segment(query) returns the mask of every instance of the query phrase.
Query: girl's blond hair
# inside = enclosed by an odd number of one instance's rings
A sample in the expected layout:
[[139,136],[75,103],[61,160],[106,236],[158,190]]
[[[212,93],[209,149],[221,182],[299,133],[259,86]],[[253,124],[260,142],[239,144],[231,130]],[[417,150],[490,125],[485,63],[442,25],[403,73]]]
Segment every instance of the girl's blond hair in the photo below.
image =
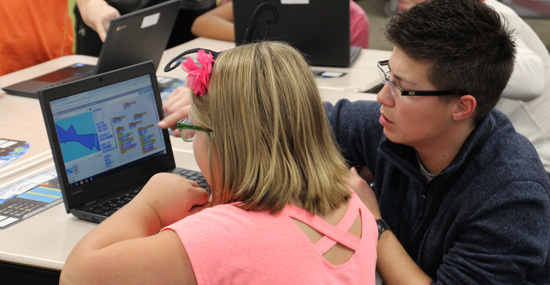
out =
[[213,204],[241,202],[240,206],[247,210],[267,210],[275,213],[283,209],[292,200],[301,203],[301,207],[313,214],[322,215],[335,209],[350,197],[350,192],[346,186],[349,173],[347,166],[335,143],[313,74],[301,54],[287,44],[276,42],[261,42],[244,45],[222,52],[214,65],[208,92],[205,96],[192,96],[192,113],[197,124],[212,129],[210,135],[210,164],[212,179]]

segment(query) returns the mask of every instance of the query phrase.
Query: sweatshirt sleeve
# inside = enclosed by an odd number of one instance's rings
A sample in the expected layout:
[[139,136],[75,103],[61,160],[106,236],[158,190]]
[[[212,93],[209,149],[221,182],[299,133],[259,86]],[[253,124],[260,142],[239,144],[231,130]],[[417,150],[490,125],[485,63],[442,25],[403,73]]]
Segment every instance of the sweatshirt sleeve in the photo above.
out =
[[350,166],[366,166],[372,171],[374,170],[378,145],[382,136],[383,129],[378,121],[380,114],[380,104],[374,101],[359,101],[351,102],[346,99],[338,100],[335,105],[326,102],[325,107],[333,132],[345,158]]
[[503,186],[498,192],[484,200],[477,209],[463,209],[472,212],[458,231],[459,233],[452,241],[452,245],[443,257],[443,262],[437,272],[437,284],[491,284],[517,284],[528,281],[537,283],[542,280],[522,280],[527,276],[533,276],[530,271],[543,272],[548,269],[542,268],[548,258],[549,246],[550,201],[547,189],[537,182],[524,180],[513,182]]

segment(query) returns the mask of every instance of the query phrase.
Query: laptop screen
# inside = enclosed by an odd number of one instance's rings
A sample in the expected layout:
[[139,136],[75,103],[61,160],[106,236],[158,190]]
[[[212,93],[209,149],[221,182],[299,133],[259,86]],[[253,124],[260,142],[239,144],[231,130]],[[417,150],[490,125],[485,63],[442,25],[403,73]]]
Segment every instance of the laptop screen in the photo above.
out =
[[160,118],[157,109],[153,85],[151,78],[148,74],[127,80],[55,100],[49,102],[65,169],[68,181],[71,189],[96,181],[123,168],[127,168],[150,159],[167,154],[166,144],[161,130],[156,125]]

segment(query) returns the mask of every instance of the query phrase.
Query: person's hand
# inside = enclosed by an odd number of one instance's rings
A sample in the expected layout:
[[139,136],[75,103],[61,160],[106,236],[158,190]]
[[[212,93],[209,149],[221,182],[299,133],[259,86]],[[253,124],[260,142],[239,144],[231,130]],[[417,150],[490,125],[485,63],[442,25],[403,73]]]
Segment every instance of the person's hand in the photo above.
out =
[[200,187],[196,182],[186,179],[179,175],[167,173],[160,173],[153,176],[147,183],[138,195],[134,199],[136,203],[144,203],[156,213],[160,220],[162,225],[166,226],[197,212],[208,205],[209,196],[208,192]]
[[376,197],[375,193],[365,180],[358,173],[356,169],[353,166],[350,170],[350,178],[348,184],[355,192],[358,196],[371,212],[376,219],[380,219],[381,216],[378,203]]
[[113,7],[107,4],[107,2],[103,0],[77,0],[76,2],[80,13],[85,24],[97,32],[102,42],[106,41],[105,40],[107,31],[109,26],[112,19],[120,16],[119,11]]
[[186,88],[180,86],[175,89],[163,103],[163,109],[166,117],[159,122],[158,126],[163,129],[169,128],[173,130],[173,135],[179,137],[180,135],[177,129],[177,122],[182,119],[189,116],[190,110],[190,89]]

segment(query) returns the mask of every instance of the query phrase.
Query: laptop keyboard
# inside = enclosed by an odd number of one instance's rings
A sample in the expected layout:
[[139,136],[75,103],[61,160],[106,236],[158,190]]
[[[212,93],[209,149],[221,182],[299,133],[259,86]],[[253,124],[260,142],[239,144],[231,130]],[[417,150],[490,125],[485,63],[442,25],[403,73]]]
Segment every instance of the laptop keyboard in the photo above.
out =
[[130,201],[139,193],[140,189],[136,189],[129,192],[125,193],[109,200],[93,206],[88,209],[88,211],[97,214],[105,216],[109,216],[111,215]]
[[180,168],[176,168],[170,173],[174,173],[182,176],[188,179],[195,181],[202,188],[206,190],[210,193],[210,189],[208,184],[201,172],[187,169]]
[[[134,198],[140,191],[142,189],[134,189],[121,195],[108,200],[103,202],[96,205],[91,206],[88,210],[90,212],[108,217],[121,208]],[[210,193],[210,189],[208,184],[201,172],[187,169],[177,168],[170,172],[176,174],[177,174],[194,181],[198,183],[200,187],[206,190]]]

